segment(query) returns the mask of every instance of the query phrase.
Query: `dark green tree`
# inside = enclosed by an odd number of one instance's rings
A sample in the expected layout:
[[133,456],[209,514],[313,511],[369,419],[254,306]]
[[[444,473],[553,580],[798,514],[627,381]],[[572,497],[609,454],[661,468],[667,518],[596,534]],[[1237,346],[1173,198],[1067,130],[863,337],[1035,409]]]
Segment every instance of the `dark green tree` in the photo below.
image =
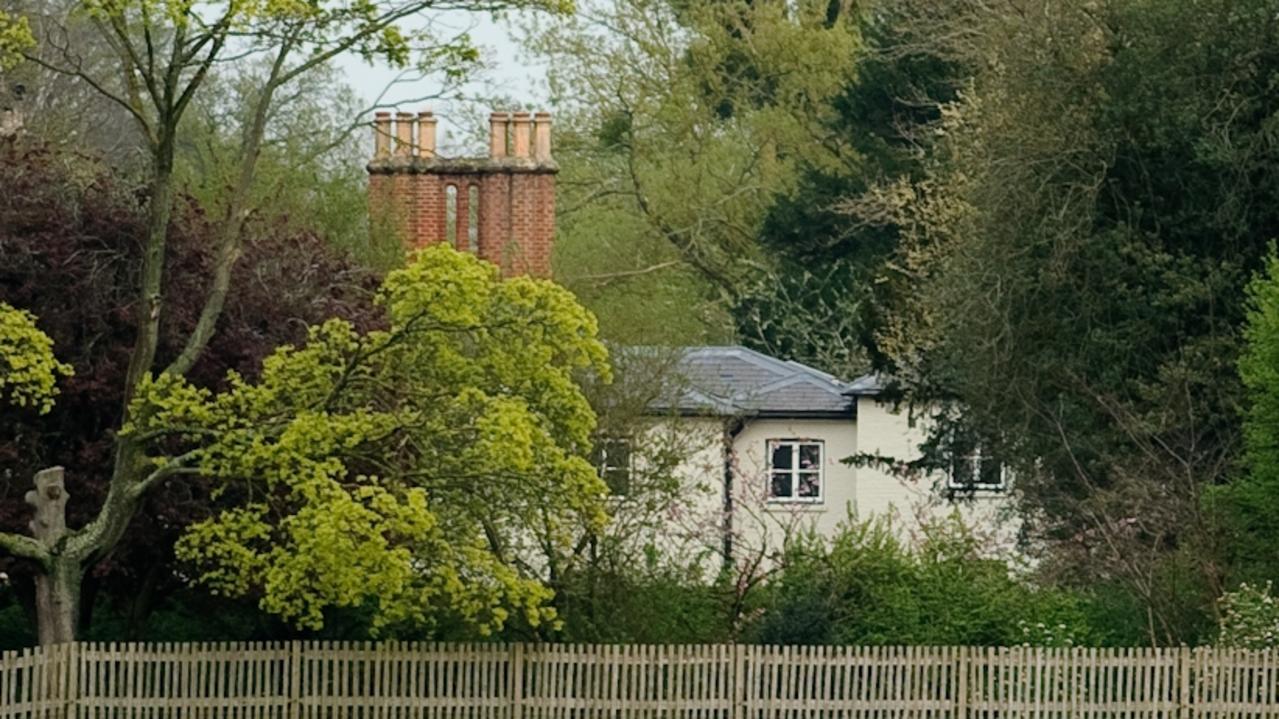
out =
[[1053,549],[1045,570],[1067,580],[1122,582],[1148,606],[1150,641],[1194,641],[1210,614],[1224,577],[1213,516],[1202,512],[1204,488],[1225,481],[1239,445],[1242,386],[1235,371],[1248,277],[1259,268],[1279,223],[1279,153],[1272,142],[1279,55],[1275,2],[1264,0],[1189,5],[1138,0],[1112,0],[1081,6],[1035,0],[1023,0],[995,7],[906,3],[922,50],[973,68],[956,101],[942,106],[923,176],[884,185],[855,205],[861,219],[903,228],[900,250],[882,279],[891,314],[877,338],[890,367],[914,401],[941,409],[930,463],[945,465],[946,437],[965,426],[981,433],[987,445],[1014,466],[1029,533]]

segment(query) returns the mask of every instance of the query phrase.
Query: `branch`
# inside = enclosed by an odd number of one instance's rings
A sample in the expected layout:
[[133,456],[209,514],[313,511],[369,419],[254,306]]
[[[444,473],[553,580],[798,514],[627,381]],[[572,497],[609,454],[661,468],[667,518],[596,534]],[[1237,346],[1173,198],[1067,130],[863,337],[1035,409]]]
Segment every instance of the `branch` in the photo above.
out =
[[[286,40],[278,50],[269,75],[259,97],[251,120],[245,127],[242,141],[240,170],[220,233],[213,281],[197,322],[182,351],[163,372],[181,376],[189,371],[199,358],[212,338],[230,288],[232,271],[240,251],[245,208],[255,178],[257,162],[274,92],[283,82],[281,78],[286,61],[294,46],[292,42]],[[179,103],[185,103],[189,98],[188,94],[195,86],[194,79]],[[223,40],[218,39],[208,57],[214,57]],[[198,72],[202,76],[210,66],[206,61]]]
[[0,534],[0,550],[4,550],[13,556],[34,560],[46,565],[50,559],[50,555],[47,549],[36,540],[28,536],[4,532]]
[[156,485],[173,476],[180,474],[197,474],[198,470],[188,466],[189,462],[197,457],[203,450],[202,448],[189,451],[181,455],[171,458],[165,463],[151,472],[148,476],[133,485],[130,491],[134,497],[140,497]]
[[138,121],[149,138],[154,136],[150,121],[131,103],[108,89],[78,68],[70,69],[53,64],[36,55],[24,52],[23,57],[27,60],[49,71],[79,79],[105,98],[123,108]]
[[569,282],[594,282],[600,285],[605,285],[614,280],[644,275],[659,271],[683,264],[683,260],[671,260],[639,269],[596,274],[582,275],[565,279]]

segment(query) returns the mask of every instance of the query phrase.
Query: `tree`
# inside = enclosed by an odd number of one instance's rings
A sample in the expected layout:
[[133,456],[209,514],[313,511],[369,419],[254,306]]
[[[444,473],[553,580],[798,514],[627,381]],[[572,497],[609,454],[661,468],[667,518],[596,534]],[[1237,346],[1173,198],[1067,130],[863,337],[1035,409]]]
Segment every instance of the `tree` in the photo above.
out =
[[[144,139],[135,123],[124,109],[76,78],[55,72],[31,62],[20,62],[12,68],[0,67],[0,105],[15,112],[27,133],[38,135],[43,142],[72,151],[89,149],[101,155],[122,172],[136,172],[143,157]],[[81,10],[79,0],[7,0],[2,6],[4,11],[28,21],[29,42],[9,46],[14,51],[46,47],[51,55],[56,47],[75,48],[77,63],[96,76],[113,76],[117,55]]]
[[536,23],[527,33],[530,49],[547,60],[560,131],[556,150],[561,166],[557,271],[605,317],[617,316],[605,334],[621,333],[636,316],[652,337],[670,337],[669,343],[723,340],[732,321],[724,312],[759,278],[773,271],[772,257],[756,241],[769,204],[793,188],[798,166],[806,162],[836,172],[851,145],[827,123],[834,100],[854,71],[859,42],[855,28],[846,22],[827,23],[828,3],[673,3],[662,0],[621,0],[587,9],[548,28]]
[[452,611],[483,629],[500,627],[512,608],[535,622],[549,595],[534,577],[522,577],[510,566],[529,538],[560,548],[570,545],[576,527],[601,525],[603,486],[585,455],[596,420],[573,375],[579,371],[608,374],[604,347],[595,339],[594,321],[566,291],[548,282],[521,278],[502,282],[495,267],[443,246],[421,252],[406,268],[390,273],[377,300],[388,314],[388,329],[361,333],[340,319],[313,328],[305,347],[283,347],[265,361],[261,381],[252,384],[233,377],[226,393],[210,393],[169,375],[145,384],[125,432],[167,449],[152,459],[152,481],[193,471],[213,476],[243,500],[195,527],[178,544],[178,554],[201,567],[200,581],[225,594],[259,593],[262,608],[305,626],[319,626],[325,606],[350,606],[376,597],[376,623],[424,620],[433,612]]
[[898,247],[898,229],[895,225],[859,222],[849,216],[842,206],[878,183],[920,176],[930,147],[919,132],[938,119],[938,104],[951,101],[967,70],[960,63],[912,50],[914,28],[901,2],[862,2],[842,20],[856,25],[863,44],[854,73],[831,103],[832,112],[822,118],[829,131],[845,138],[851,149],[842,153],[843,163],[801,162],[794,188],[775,197],[759,230],[758,243],[775,258],[776,270],[748,290],[731,310],[740,341],[767,354],[794,359],[846,378],[866,372],[878,354],[875,337],[883,321],[882,284],[876,280]]
[[[177,0],[158,7],[148,2],[87,2],[79,6],[119,59],[105,76],[80,63],[74,47],[31,48],[30,19],[10,14],[0,15],[0,31],[7,64],[16,57],[80,80],[129,113],[144,137],[148,160],[145,232],[134,322],[135,336],[124,377],[122,427],[129,426],[140,387],[168,387],[196,364],[212,339],[229,292],[233,268],[242,248],[244,222],[251,212],[258,158],[279,93],[341,53],[351,52],[403,66],[415,60],[435,71],[460,72],[476,55],[464,41],[436,42],[426,30],[413,30],[405,23],[415,15],[432,10],[494,7],[488,3],[407,0],[384,2],[269,3],[232,3],[210,7]],[[237,154],[239,162],[226,193],[214,243],[216,253],[208,289],[199,302],[199,318],[179,353],[162,366],[157,366],[158,339],[166,305],[164,269],[176,189],[175,154],[186,115],[215,68],[237,57],[261,56],[268,69],[248,104]],[[145,493],[159,482],[147,458],[146,435],[119,431],[115,436],[110,487],[97,516],[50,549],[27,537],[4,535],[2,545],[13,554],[37,561],[44,570],[36,584],[54,601],[39,607],[41,642],[69,641],[75,637],[75,608],[84,571],[120,540]]]
[[[363,118],[368,108],[335,65],[318,66],[292,83],[288,93],[278,98],[257,162],[250,204],[255,215],[265,215],[300,232],[313,232],[371,268],[387,269],[403,263],[403,247],[395,233],[377,232],[376,223],[370,223],[367,198],[367,138]],[[223,67],[212,77],[182,126],[182,140],[177,150],[175,173],[183,190],[191,194],[207,212],[225,217],[226,188],[234,186],[241,158],[239,152],[245,124],[251,120],[245,113],[270,68],[262,63],[245,61]],[[424,101],[454,89],[455,79],[443,78],[439,90],[419,99]]]
[[[0,528],[25,533],[31,510],[22,498],[33,474],[51,463],[64,466],[74,490],[67,507],[67,522],[75,528],[93,519],[110,484],[113,437],[102,431],[119,423],[123,374],[134,339],[130,321],[141,251],[135,239],[146,221],[131,180],[114,173],[104,161],[22,138],[0,144],[0,185],[8,189],[0,199],[0,289],[8,303],[36,311],[61,360],[77,370],[59,383],[58,410],[39,416],[15,407],[0,410]],[[336,251],[295,218],[280,218],[265,206],[245,224],[247,235],[215,340],[187,377],[201,386],[222,390],[229,369],[253,380],[259,375],[262,360],[280,345],[304,342],[308,327],[338,316],[367,331],[385,321],[372,302],[380,278]],[[213,512],[207,479],[191,477],[148,494],[125,537],[93,567],[84,580],[80,624],[87,633],[99,625],[96,608],[118,615],[123,625],[119,638],[143,639],[151,611],[179,594],[182,572],[175,564],[172,546],[187,526]],[[165,291],[175,296],[195,297],[204,291],[213,257],[214,220],[192,198],[184,196],[175,208],[165,271]],[[199,317],[199,306],[178,304],[170,308],[161,327],[157,356],[174,357]],[[12,589],[34,621],[33,566],[7,556],[0,563]]]
[[1047,544],[1061,561],[1042,565],[1066,581],[1121,581],[1146,603],[1151,642],[1191,641],[1208,626],[1224,579],[1215,518],[1203,508],[1204,488],[1225,481],[1237,456],[1242,388],[1235,371],[1247,278],[1259,268],[1277,224],[1274,152],[1266,119],[1277,108],[1267,80],[1275,68],[1274,4],[1263,0],[1195,6],[1115,0],[1085,6],[1028,0],[998,6],[908,3],[914,48],[973,70],[958,99],[940,106],[940,120],[916,132],[934,139],[921,177],[886,183],[852,205],[860,220],[902,227],[901,249],[879,281],[886,287],[888,319],[877,340],[906,393],[920,404],[939,408],[930,466],[945,467],[949,438],[977,431],[987,447],[1013,465],[1028,535]]
[[[147,377],[140,385],[121,433],[144,448],[146,472],[132,488],[139,496],[172,477],[200,476],[214,478],[222,509],[190,527],[178,544],[178,556],[196,568],[195,580],[223,595],[256,597],[261,608],[302,627],[320,627],[327,608],[370,605],[376,628],[453,617],[485,631],[501,627],[513,611],[534,625],[547,618],[550,594],[536,577],[521,575],[511,565],[531,535],[544,544],[566,547],[580,525],[601,525],[603,487],[585,456],[595,418],[573,377],[579,370],[607,375],[604,347],[594,338],[594,321],[565,291],[544,280],[499,280],[497,267],[439,246],[389,275],[377,299],[387,314],[387,329],[362,332],[336,318],[311,329],[305,346],[281,348],[266,359],[259,382],[230,374],[226,391],[202,389],[171,373]],[[21,535],[2,535],[7,548],[47,567],[54,602],[74,601],[78,564],[94,547],[91,527],[68,533],[55,548]]]
[[1209,502],[1223,517],[1228,537],[1229,556],[1234,578],[1260,586],[1279,578],[1279,555],[1275,548],[1279,538],[1279,521],[1275,513],[1279,508],[1279,376],[1276,371],[1279,354],[1279,261],[1273,254],[1268,258],[1264,271],[1259,273],[1248,286],[1247,320],[1243,332],[1247,345],[1238,362],[1238,370],[1248,396],[1243,425],[1243,471],[1228,483],[1215,489],[1209,496]]

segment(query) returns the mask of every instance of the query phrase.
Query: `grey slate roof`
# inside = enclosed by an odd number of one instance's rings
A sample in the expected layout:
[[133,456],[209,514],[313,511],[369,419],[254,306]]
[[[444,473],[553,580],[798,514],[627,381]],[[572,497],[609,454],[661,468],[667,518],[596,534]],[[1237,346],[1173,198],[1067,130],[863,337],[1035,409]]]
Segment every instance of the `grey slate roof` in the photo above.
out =
[[885,380],[878,374],[866,374],[850,382],[846,394],[856,396],[875,395],[881,393],[885,386]]
[[851,417],[855,411],[855,399],[852,395],[853,385],[802,363],[780,360],[740,346],[705,346],[684,348],[676,364],[678,386],[673,399],[654,409],[693,414],[766,416],[776,417]]

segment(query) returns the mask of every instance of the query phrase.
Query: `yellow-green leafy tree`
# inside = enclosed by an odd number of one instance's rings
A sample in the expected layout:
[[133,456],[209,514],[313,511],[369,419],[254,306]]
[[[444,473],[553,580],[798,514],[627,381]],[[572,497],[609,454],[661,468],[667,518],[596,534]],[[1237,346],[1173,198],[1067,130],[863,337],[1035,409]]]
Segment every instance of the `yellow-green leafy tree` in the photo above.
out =
[[[564,551],[582,528],[604,523],[604,488],[587,458],[596,419],[575,377],[582,372],[608,377],[607,351],[596,337],[595,320],[567,291],[548,281],[525,278],[501,280],[494,266],[441,245],[417,254],[404,269],[390,273],[377,298],[387,317],[387,329],[360,334],[348,322],[334,319],[312,329],[305,346],[281,348],[267,358],[257,383],[232,375],[225,391],[215,393],[192,385],[176,374],[147,375],[139,385],[121,435],[140,449],[140,474],[128,487],[133,498],[162,482],[193,474],[215,478],[223,509],[189,528],[177,546],[178,557],[194,566],[193,580],[220,594],[256,598],[261,608],[303,628],[319,628],[329,607],[370,606],[375,629],[391,623],[422,625],[444,613],[483,632],[498,629],[514,611],[532,625],[550,618],[550,592],[537,577],[517,569],[531,542]],[[69,570],[50,571],[59,592],[78,593],[76,566],[100,551],[100,524],[66,532],[54,548],[15,534],[0,538],[10,550]]]
[[52,340],[36,326],[35,319],[30,313],[0,302],[0,402],[31,408],[41,413],[49,412],[57,392],[56,384],[58,377],[71,374],[71,367],[56,360],[52,350]]
[[[74,640],[79,588],[85,572],[120,541],[148,488],[177,471],[204,471],[182,463],[168,471],[157,465],[150,439],[157,429],[138,416],[169,391],[176,391],[215,335],[246,235],[244,228],[255,207],[259,157],[269,137],[268,120],[299,83],[342,54],[354,54],[398,68],[414,67],[431,77],[458,78],[479,58],[465,35],[440,35],[428,16],[435,11],[528,8],[567,11],[565,0],[352,0],[198,2],[194,0],[79,0],[66,15],[0,13],[0,65],[27,62],[78,80],[127,113],[143,138],[146,157],[145,229],[137,239],[142,248],[134,318],[135,338],[123,383],[122,426],[110,430],[115,452],[107,493],[94,520],[53,540],[14,535],[0,535],[0,548],[37,563],[37,611],[41,644]],[[166,297],[164,271],[173,208],[180,181],[175,171],[175,152],[185,139],[185,119],[219,67],[250,60],[266,68],[244,94],[236,167],[229,172],[221,201],[208,284],[202,297]],[[159,331],[169,303],[179,301],[199,306],[198,321],[175,357],[157,357]],[[112,62],[87,64],[58,24],[90,27],[112,51]],[[207,577],[227,589],[248,591],[248,577],[228,578],[211,569]],[[260,578],[270,597],[285,580],[276,567]],[[229,534],[209,525],[203,546],[214,559],[220,545],[212,540]]]

